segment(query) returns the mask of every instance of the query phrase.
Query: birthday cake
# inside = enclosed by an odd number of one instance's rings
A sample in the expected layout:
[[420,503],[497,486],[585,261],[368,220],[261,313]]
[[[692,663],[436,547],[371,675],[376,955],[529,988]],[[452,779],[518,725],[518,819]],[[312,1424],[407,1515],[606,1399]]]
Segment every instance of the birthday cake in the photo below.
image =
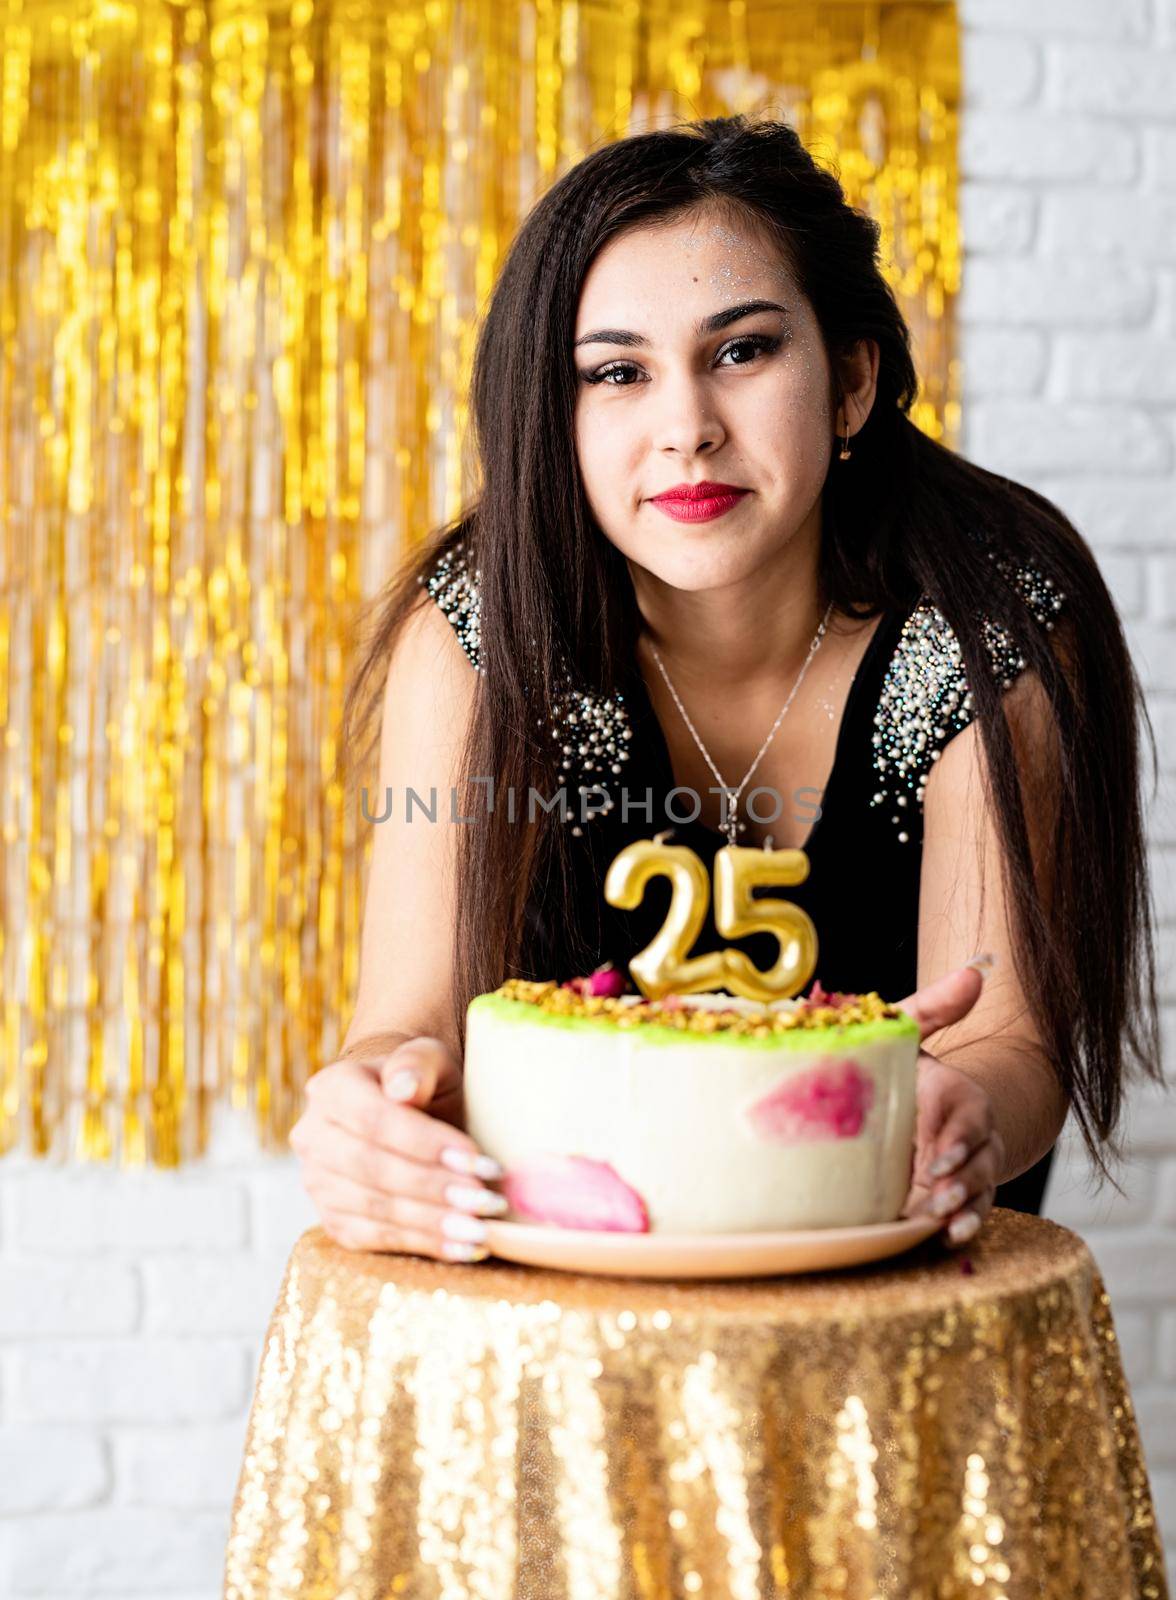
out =
[[897,1218],[909,1185],[915,1117],[919,1028],[911,1017],[875,994],[825,993],[817,983],[806,997],[761,1002],[718,991],[647,998],[621,992],[606,978],[537,982],[514,979],[472,1000],[468,1008],[464,1080],[467,1131],[480,1148],[502,1163],[509,1221],[594,1230],[702,1234],[820,1228],[886,1222]]

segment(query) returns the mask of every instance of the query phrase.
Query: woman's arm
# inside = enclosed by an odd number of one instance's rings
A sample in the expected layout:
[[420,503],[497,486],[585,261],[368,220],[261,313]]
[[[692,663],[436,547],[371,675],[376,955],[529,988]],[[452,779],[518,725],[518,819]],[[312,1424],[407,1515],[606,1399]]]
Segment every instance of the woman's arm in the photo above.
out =
[[[345,1248],[416,1253],[447,1259],[470,1259],[469,1212],[499,1215],[506,1203],[477,1180],[503,1175],[465,1133],[461,1062],[456,1045],[457,1019],[452,1016],[453,893],[456,826],[450,820],[449,798],[474,703],[475,675],[444,615],[427,599],[409,614],[391,649],[384,694],[376,796],[362,809],[375,832],[365,900],[357,1003],[340,1058],[317,1070],[307,1082],[305,1106],[288,1139],[301,1164],[302,1182],[329,1236]],[[405,789],[413,788],[431,809],[431,788],[437,787],[437,818],[405,813]],[[393,792],[390,810],[382,791]]]
[[[1053,1146],[1067,1115],[1068,1103],[1031,1017],[1023,986],[1033,975],[1017,973],[1001,869],[1001,847],[993,808],[985,796],[986,763],[980,732],[974,721],[947,744],[927,780],[924,799],[924,840],[920,895],[918,970],[919,988],[983,951],[995,958],[978,1000],[964,1018],[928,1036],[924,1049],[974,1081],[989,1095],[1000,1157],[995,1182],[1005,1182],[1029,1168]],[[1048,854],[1058,783],[1056,734],[1049,699],[1036,673],[1025,671],[1001,697],[1015,750],[1036,877],[1048,904],[1053,873]]]
[[[408,619],[394,649],[384,692],[378,778],[366,808],[374,834],[365,896],[357,1001],[340,1056],[386,1055],[407,1037],[436,1037],[456,1053],[451,1010],[457,825],[451,819],[451,790],[459,776],[461,750],[473,711],[476,676],[443,612],[427,597]],[[436,822],[414,803],[411,820],[406,820],[406,790],[411,787],[429,808],[436,792]],[[386,790],[392,793],[390,816],[378,822],[387,810]]]

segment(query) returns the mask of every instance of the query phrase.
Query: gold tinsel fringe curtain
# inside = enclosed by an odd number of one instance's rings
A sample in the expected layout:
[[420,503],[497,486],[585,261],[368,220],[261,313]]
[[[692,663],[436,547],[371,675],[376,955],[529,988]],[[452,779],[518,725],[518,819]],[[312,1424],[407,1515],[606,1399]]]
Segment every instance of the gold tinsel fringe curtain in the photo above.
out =
[[950,443],[957,423],[949,312],[960,279],[956,192],[957,38],[954,6],[934,0],[891,4],[670,0],[578,4],[565,0],[306,0],[230,3],[0,1],[0,828],[0,1151],[171,1166],[206,1149],[215,1107],[252,1107],[263,1148],[283,1149],[307,1073],[337,1051],[354,997],[367,839],[332,778],[353,617],[409,542],[456,513],[464,492],[465,390],[478,317],[519,219],[558,175],[598,143],[678,120],[746,111],[788,116],[819,159],[838,168],[851,200],[879,218],[887,272],[912,325],[924,387],[915,420]]

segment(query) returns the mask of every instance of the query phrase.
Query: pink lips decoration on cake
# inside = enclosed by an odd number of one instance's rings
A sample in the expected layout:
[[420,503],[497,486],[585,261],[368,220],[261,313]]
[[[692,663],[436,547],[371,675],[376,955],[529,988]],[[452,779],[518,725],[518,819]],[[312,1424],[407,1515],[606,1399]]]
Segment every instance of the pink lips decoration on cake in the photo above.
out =
[[785,1143],[858,1137],[874,1099],[874,1082],[852,1059],[828,1057],[808,1071],[787,1078],[748,1108],[746,1114],[754,1131],[765,1139]]
[[619,1176],[611,1164],[581,1156],[551,1155],[534,1158],[525,1165],[512,1167],[502,1181],[502,1189],[513,1211],[531,1221],[569,1228],[625,1232],[650,1232],[648,1212],[641,1196]]

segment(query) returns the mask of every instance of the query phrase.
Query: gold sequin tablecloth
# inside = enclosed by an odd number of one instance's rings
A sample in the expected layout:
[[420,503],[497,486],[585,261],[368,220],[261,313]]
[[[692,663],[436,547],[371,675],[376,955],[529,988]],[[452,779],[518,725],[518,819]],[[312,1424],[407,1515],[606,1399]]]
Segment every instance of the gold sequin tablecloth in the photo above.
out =
[[999,1209],[963,1259],[934,1240],[893,1263],[825,1276],[695,1282],[604,1278],[517,1267],[492,1259],[474,1265],[344,1251],[314,1228],[294,1248],[263,1350],[226,1554],[225,1600],[679,1600],[999,1600],[1163,1600],[1167,1593],[1151,1498],[1107,1297],[1087,1246],[1064,1227]]

